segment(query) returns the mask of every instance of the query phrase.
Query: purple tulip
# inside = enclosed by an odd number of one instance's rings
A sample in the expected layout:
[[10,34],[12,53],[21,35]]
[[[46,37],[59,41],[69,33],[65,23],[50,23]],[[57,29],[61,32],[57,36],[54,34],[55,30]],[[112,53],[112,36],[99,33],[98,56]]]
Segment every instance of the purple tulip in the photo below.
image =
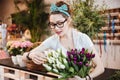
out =
[[72,48],[71,51],[74,51]]
[[74,65],[75,64],[78,62],[74,61]]
[[74,50],[70,52],[72,53],[70,54],[75,54],[75,50]]
[[85,50],[85,48],[82,48],[82,49],[81,53],[84,54]]
[[87,53],[86,56],[88,58],[92,57],[91,56],[90,53]]
[[82,58],[81,56],[80,61],[83,61],[83,57]]
[[71,54],[68,50],[67,53],[68,56]]
[[74,50],[77,51],[77,49]]
[[87,63],[84,65],[88,67],[90,65]]
[[70,58],[67,59],[69,63],[71,60]]
[[91,58],[94,58],[95,56],[95,54],[93,54],[92,53]]
[[72,58],[75,60],[73,61],[77,61],[77,57]]
[[80,67],[83,63],[81,62],[79,62]]
[[82,48],[82,51],[85,51],[85,48]]

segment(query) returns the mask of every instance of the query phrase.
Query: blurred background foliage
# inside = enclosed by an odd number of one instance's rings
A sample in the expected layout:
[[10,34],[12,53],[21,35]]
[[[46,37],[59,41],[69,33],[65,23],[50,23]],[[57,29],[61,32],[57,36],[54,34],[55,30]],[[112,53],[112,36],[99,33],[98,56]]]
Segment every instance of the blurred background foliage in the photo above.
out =
[[[49,34],[49,32],[47,28],[48,13],[45,12],[45,7],[48,6],[44,4],[44,0],[24,0],[25,3],[28,8],[27,10],[23,11],[17,11],[19,12],[12,15],[12,19],[13,23],[14,23],[25,28],[28,28],[30,30],[32,38],[31,41],[33,42],[37,42],[42,41],[42,37]],[[15,0],[14,0],[17,10],[19,10],[19,7],[17,5],[19,2]]]
[[[97,4],[95,7],[94,2],[94,0],[83,0],[85,1],[81,0],[75,0],[77,1],[73,1],[72,7],[72,11],[73,15],[72,18],[73,16],[74,25],[78,30],[89,35],[92,39],[93,38],[97,35],[94,35],[99,32],[101,27],[103,27],[105,24],[105,20],[103,19],[105,19],[103,15],[100,14],[100,9],[99,11],[97,8]],[[101,11],[105,11],[103,10],[101,10]]]

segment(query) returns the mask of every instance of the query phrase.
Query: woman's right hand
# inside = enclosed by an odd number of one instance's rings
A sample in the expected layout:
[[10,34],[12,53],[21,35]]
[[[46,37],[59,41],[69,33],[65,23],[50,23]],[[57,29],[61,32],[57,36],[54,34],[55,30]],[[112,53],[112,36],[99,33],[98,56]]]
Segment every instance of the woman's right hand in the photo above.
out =
[[32,51],[29,55],[29,56],[35,64],[40,64],[38,65],[45,63],[46,61],[46,55],[43,53],[32,53]]

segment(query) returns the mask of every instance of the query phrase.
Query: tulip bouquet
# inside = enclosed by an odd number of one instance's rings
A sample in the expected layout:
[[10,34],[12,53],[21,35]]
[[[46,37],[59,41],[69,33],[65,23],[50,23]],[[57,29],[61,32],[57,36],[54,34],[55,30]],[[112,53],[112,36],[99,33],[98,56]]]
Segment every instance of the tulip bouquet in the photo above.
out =
[[32,49],[33,43],[29,41],[11,41],[13,42],[8,42],[7,44],[7,48],[8,52],[10,55],[14,55],[15,56],[23,53],[31,49]]
[[61,80],[62,78],[63,80],[69,78],[76,76],[76,75],[82,77],[80,78],[86,77],[89,73],[91,68],[91,64],[92,58],[96,57],[94,56],[96,55],[92,53],[94,52],[90,52],[90,54],[87,49],[86,51],[83,47],[82,50],[73,49],[69,51],[67,51],[67,54],[62,52],[62,50],[58,50],[54,51],[55,50],[50,50],[47,52],[44,53],[47,54],[47,62],[44,64],[42,65],[49,71],[55,73],[61,76],[61,78],[57,78]]

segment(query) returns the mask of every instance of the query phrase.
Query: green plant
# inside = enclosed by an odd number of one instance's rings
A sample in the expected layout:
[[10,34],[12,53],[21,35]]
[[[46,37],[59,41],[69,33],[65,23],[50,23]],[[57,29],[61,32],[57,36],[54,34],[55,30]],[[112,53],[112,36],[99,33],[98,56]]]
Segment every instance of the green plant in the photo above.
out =
[[[24,0],[24,1],[28,8],[26,11],[23,11],[12,15],[13,21],[15,23],[20,26],[22,26],[28,28],[30,30],[32,37],[32,42],[34,42],[41,41],[41,37],[46,34],[49,34],[47,30],[47,25],[48,13],[45,12],[45,6],[47,5],[45,5],[43,0],[33,0],[27,1],[29,0]],[[18,6],[15,7],[19,10]],[[15,4],[17,4],[16,2]]]
[[77,1],[74,1],[72,5],[74,5],[72,7],[73,11],[72,9],[73,13],[73,19],[75,27],[82,32],[86,33],[87,34],[92,38],[94,37],[97,32],[99,32],[100,28],[105,25],[104,17],[99,13],[101,12],[97,10],[97,6],[93,6],[94,2],[94,0],[88,0],[84,1],[80,0],[75,0]]

